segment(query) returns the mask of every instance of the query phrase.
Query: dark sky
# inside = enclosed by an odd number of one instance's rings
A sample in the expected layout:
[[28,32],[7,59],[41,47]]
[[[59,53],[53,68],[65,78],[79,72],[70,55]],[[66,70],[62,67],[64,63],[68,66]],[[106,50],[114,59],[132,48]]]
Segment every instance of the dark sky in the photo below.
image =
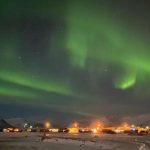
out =
[[95,118],[99,118],[104,117],[109,118],[113,117],[122,118],[130,116],[148,115],[150,106],[150,18],[149,20],[150,10],[148,0],[143,0],[139,1],[129,0],[122,1],[118,0],[81,0],[56,0],[42,1],[40,2],[32,0],[28,1],[12,0],[1,0],[0,3],[0,117],[5,118],[17,117],[32,118],[51,118],[54,120],[67,120]]

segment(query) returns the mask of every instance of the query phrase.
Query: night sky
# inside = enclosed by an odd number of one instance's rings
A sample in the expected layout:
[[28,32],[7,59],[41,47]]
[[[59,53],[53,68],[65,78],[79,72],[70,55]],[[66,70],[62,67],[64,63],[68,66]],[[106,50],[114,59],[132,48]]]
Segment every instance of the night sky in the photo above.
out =
[[14,0],[1,0],[0,3],[0,118],[6,118],[17,117],[45,119],[46,118],[51,118],[54,120],[66,120],[70,121],[75,119],[102,118],[100,117],[113,118],[122,118],[132,116],[146,115],[150,114],[150,20],[150,6],[148,0],[126,0],[122,1],[118,0],[53,0],[42,1],[32,0],[28,1]]

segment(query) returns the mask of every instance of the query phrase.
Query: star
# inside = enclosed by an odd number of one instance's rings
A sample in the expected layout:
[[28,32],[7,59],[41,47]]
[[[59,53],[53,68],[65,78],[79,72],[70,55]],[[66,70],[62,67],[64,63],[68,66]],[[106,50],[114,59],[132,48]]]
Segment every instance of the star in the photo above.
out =
[[18,59],[21,60],[22,60],[22,56],[18,56]]

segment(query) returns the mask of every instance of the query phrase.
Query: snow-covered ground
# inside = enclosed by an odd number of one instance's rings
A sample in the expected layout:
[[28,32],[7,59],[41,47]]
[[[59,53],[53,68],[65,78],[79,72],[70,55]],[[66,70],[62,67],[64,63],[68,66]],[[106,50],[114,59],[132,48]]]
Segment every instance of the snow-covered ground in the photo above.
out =
[[111,135],[101,134],[97,135],[89,134],[48,134],[46,139],[42,140],[41,139],[41,138],[43,134],[41,133],[26,133],[22,132],[24,133],[0,133],[0,150],[150,150],[150,136],[139,136],[119,135]]

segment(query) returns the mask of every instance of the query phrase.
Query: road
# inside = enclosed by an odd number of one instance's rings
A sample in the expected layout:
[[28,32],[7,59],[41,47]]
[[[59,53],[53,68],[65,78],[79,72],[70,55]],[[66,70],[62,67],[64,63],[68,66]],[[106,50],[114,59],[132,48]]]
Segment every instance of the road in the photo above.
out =
[[77,149],[84,150],[134,150],[150,150],[150,135],[146,136],[134,136],[121,134],[116,135],[100,134],[60,134],[62,133],[56,134],[47,134],[47,138],[42,141],[41,138],[43,134],[44,133],[35,133],[24,132],[20,133],[0,133],[0,150],[79,150]]

